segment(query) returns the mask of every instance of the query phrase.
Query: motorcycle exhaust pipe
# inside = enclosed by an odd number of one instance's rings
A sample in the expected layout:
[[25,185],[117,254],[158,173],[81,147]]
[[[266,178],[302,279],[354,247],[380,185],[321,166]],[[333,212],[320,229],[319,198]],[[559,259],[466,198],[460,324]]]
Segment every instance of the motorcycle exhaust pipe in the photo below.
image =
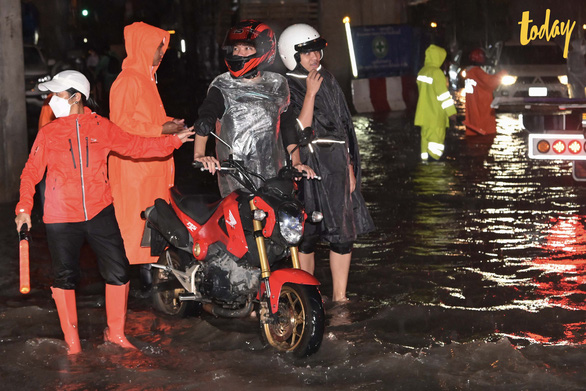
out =
[[253,307],[253,303],[250,301],[248,301],[244,308],[238,309],[227,309],[211,303],[203,303],[202,308],[207,312],[217,317],[234,318],[241,318],[249,315],[252,311]]

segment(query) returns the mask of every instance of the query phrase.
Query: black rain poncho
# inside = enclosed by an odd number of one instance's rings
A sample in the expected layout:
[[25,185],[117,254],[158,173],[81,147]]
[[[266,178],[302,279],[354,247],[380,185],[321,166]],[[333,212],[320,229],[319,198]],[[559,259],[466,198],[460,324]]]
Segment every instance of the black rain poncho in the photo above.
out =
[[[305,236],[317,234],[323,239],[331,243],[344,243],[354,241],[359,234],[367,233],[375,228],[360,191],[361,175],[359,150],[350,112],[341,89],[334,76],[322,67],[319,72],[324,78],[315,99],[313,123],[316,139],[312,144],[300,148],[301,161],[312,168],[322,177],[322,181],[310,180],[303,181],[300,195],[309,216],[314,210],[322,211],[324,218],[320,224],[306,223]],[[308,73],[302,66],[298,65],[293,72],[286,73],[291,96],[289,110],[297,118],[301,110],[306,92],[306,80]],[[350,161],[353,165],[356,181],[356,187],[354,192],[350,195],[349,166]]]

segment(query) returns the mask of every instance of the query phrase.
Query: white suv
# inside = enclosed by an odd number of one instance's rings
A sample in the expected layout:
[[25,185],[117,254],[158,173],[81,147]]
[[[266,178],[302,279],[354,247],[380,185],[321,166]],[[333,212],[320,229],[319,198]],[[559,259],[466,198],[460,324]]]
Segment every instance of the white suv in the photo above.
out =
[[505,70],[509,75],[502,78],[501,84],[495,92],[492,107],[504,111],[515,111],[523,109],[532,102],[554,98],[568,98],[567,73],[566,60],[563,56],[563,49],[556,44],[545,41],[534,41],[522,47],[519,42],[513,43],[508,43],[504,45],[496,67],[496,71]]

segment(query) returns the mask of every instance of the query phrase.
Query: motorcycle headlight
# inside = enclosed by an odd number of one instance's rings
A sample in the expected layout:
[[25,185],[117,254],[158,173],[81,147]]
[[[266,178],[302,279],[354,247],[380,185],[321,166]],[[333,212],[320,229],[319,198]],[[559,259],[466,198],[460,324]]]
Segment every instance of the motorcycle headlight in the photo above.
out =
[[293,246],[297,245],[301,240],[303,233],[304,226],[303,225],[303,216],[297,208],[290,207],[280,208],[278,213],[279,229],[281,235],[288,245]]

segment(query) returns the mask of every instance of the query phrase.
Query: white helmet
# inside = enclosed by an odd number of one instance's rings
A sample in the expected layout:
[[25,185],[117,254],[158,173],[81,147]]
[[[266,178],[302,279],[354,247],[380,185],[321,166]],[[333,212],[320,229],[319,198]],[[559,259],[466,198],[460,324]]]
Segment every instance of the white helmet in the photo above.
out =
[[294,24],[285,29],[280,36],[278,43],[278,48],[280,56],[285,66],[290,70],[294,69],[299,61],[299,53],[304,53],[321,50],[323,58],[323,48],[326,47],[327,43],[314,28],[306,24]]

